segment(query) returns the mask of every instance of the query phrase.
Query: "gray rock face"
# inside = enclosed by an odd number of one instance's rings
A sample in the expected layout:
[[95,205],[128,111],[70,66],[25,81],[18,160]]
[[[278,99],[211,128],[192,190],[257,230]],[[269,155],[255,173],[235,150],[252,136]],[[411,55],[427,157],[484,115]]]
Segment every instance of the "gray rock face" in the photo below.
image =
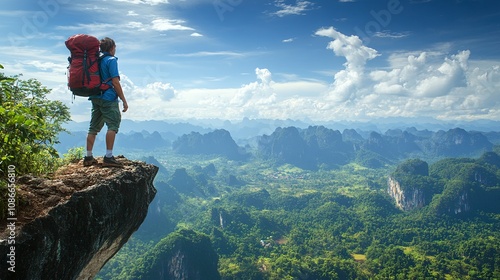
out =
[[[127,241],[132,233],[136,231],[146,217],[149,205],[157,192],[152,183],[159,168],[140,162],[135,162],[120,158],[124,168],[103,168],[95,166],[85,168],[80,164],[72,164],[57,172],[52,180],[29,177],[20,177],[18,184],[19,193],[27,201],[25,206],[19,208],[19,220],[15,240],[15,273],[4,269],[0,269],[0,279],[92,279],[103,266]],[[0,233],[0,254],[5,258],[11,249],[6,239],[10,233],[6,230]],[[2,267],[6,267],[4,259]],[[33,207],[37,213],[33,213]]]
[[471,207],[470,208],[469,196],[468,192],[464,191],[458,197],[455,204],[453,211],[454,214],[466,213],[470,211]]
[[414,189],[410,191],[403,191],[400,184],[397,180],[392,177],[388,177],[388,188],[387,190],[389,194],[395,201],[397,207],[405,211],[410,211],[415,209],[419,209],[425,206],[426,204],[424,191],[418,189]]

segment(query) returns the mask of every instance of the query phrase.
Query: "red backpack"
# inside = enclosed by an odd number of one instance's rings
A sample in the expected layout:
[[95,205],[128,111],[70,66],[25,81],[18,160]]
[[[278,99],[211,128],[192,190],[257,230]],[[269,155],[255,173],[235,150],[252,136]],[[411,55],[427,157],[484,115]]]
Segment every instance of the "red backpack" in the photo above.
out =
[[70,37],[65,41],[65,45],[70,50],[71,56],[67,58],[69,62],[68,71],[68,86],[74,95],[86,97],[94,95],[100,95],[102,91],[107,89],[111,86],[101,82],[100,65],[100,41],[95,37],[83,34],[78,34]]

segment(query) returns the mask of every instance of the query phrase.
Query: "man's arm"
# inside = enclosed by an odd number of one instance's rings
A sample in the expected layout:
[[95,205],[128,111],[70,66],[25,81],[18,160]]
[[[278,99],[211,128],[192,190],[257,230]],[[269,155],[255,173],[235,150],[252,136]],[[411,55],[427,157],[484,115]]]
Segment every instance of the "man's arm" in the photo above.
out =
[[118,96],[122,102],[123,104],[123,112],[126,112],[128,109],[128,105],[121,86],[119,77],[115,77],[113,78],[112,79],[112,83],[115,90]]

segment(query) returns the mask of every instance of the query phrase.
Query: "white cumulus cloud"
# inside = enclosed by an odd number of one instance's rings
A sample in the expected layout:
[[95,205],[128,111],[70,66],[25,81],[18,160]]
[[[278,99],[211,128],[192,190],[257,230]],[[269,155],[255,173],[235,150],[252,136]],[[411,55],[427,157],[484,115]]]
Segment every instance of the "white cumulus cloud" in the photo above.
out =
[[333,50],[335,55],[345,57],[346,61],[344,64],[345,69],[335,74],[330,98],[336,102],[344,102],[354,97],[362,85],[365,78],[365,73],[364,69],[367,61],[371,60],[380,55],[377,51],[371,48],[364,46],[360,38],[354,35],[350,36],[344,35],[332,27],[320,29],[316,33],[316,35],[328,37],[334,39],[328,44],[327,48]]
[[499,114],[499,98],[495,95],[500,89],[500,66],[496,65],[492,66],[487,69],[476,67],[471,70],[470,61],[471,52],[467,50],[460,51],[453,55],[445,54],[440,50],[407,53],[406,57],[402,54],[390,56],[387,61],[391,68],[380,70],[368,70],[365,66],[367,62],[381,55],[375,50],[365,46],[357,36],[347,36],[330,27],[318,30],[315,35],[324,36],[334,39],[326,46],[338,56],[345,58],[344,68],[334,74],[334,79],[327,99],[332,103],[326,105],[325,112],[329,111],[333,115],[348,119],[368,119],[372,117],[409,116],[425,116],[449,119],[498,118]]
[[151,22],[153,31],[154,30],[161,31],[169,31],[173,30],[182,31],[190,31],[195,30],[192,28],[184,25],[185,21],[183,20],[173,19],[169,19],[159,18],[157,19],[156,19]]

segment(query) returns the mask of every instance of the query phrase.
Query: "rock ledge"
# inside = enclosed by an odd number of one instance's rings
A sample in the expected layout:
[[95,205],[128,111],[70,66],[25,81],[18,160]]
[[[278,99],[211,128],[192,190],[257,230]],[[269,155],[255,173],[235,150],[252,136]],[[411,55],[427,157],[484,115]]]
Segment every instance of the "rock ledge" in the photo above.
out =
[[[127,241],[138,228],[146,217],[149,205],[157,192],[152,183],[159,168],[142,162],[130,161],[123,157],[116,158],[124,164],[124,168],[104,168],[100,165],[83,167],[81,162],[68,165],[58,170],[52,179],[47,179],[28,176],[19,177],[17,181],[18,196],[22,197],[17,214],[15,244],[15,272],[8,271],[6,267],[0,271],[0,279],[92,279],[103,266]],[[0,253],[5,263],[12,246],[7,240],[10,232],[4,221],[0,228]]]

